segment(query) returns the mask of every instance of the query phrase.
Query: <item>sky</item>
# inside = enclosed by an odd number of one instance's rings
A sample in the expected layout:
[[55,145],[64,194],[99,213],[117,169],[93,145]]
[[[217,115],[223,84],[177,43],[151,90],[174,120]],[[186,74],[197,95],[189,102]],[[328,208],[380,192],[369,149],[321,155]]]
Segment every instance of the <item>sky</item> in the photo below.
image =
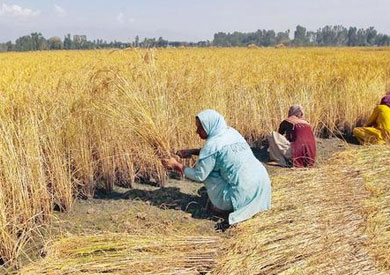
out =
[[284,31],[290,29],[292,33],[297,25],[301,25],[310,30],[315,30],[326,25],[336,25],[353,26],[366,28],[373,25],[380,33],[390,34],[390,0],[240,0],[127,0],[60,0],[0,0],[0,42],[13,41],[19,37],[34,32],[40,32],[47,38],[54,36],[63,38],[66,33],[85,35],[91,40],[99,38],[109,41],[117,40],[125,42],[134,40],[134,36],[147,37],[157,37],[161,36],[169,40],[189,41],[212,40],[213,34],[220,31],[227,32],[239,31],[244,32],[251,32],[260,29],[273,29],[277,31]]

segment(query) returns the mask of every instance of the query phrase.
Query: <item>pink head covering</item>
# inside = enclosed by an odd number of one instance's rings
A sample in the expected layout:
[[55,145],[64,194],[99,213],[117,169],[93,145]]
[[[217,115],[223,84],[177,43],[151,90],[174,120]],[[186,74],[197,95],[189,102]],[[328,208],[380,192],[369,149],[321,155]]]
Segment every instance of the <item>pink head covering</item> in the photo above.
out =
[[385,105],[389,107],[390,107],[390,95],[387,95],[381,99],[381,101],[380,105]]
[[288,117],[295,116],[299,118],[303,118],[304,114],[304,110],[302,106],[298,104],[295,104],[291,106],[288,113]]
[[305,120],[303,119],[304,115],[304,110],[302,106],[298,104],[295,104],[291,106],[288,113],[288,117],[286,120],[292,124],[294,125],[299,124],[310,124]]

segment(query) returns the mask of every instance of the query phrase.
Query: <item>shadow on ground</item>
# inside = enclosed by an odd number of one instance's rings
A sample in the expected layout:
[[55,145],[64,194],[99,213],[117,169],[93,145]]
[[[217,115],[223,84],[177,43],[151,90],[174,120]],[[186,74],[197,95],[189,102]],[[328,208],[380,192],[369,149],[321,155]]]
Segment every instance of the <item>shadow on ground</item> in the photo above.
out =
[[267,163],[269,160],[269,155],[267,149],[268,151],[268,145],[263,145],[260,147],[251,147],[253,153],[257,159],[263,163]]
[[196,219],[208,219],[216,221],[220,220],[220,218],[209,211],[208,206],[209,204],[206,189],[203,187],[198,190],[197,195],[182,193],[179,187],[163,187],[153,190],[131,189],[124,193],[118,192],[113,192],[109,194],[102,192],[97,192],[95,195],[95,199],[108,200],[123,200],[142,201],[162,209],[171,209],[184,211],[191,214],[192,217]]

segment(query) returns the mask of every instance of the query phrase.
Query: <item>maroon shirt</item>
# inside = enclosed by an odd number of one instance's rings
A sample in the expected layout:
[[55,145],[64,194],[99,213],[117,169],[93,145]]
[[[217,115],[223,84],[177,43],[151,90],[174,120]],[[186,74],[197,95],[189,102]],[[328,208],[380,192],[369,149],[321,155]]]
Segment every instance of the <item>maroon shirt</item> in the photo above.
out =
[[316,144],[314,135],[312,130],[310,124],[306,123],[293,123],[285,119],[279,126],[279,133],[283,135],[285,134],[286,138],[291,142],[292,154],[292,161],[294,167],[313,167],[315,162],[316,152]]

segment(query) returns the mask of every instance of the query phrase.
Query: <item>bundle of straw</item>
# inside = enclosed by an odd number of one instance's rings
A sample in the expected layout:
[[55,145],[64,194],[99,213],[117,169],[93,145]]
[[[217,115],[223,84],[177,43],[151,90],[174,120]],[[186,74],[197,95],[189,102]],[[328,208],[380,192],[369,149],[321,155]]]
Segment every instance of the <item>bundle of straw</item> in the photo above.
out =
[[383,269],[390,271],[390,259],[388,221],[390,217],[390,205],[388,201],[390,194],[389,148],[382,146],[373,146],[357,150],[347,150],[330,159],[328,164],[316,169],[306,170],[292,170],[273,178],[273,209],[237,226],[232,233],[231,239],[226,242],[213,274],[277,274],[281,273],[288,274],[386,274]]
[[164,236],[156,235],[146,236],[119,234],[110,234],[101,236],[70,237],[56,242],[49,248],[47,258],[42,262],[28,266],[21,271],[21,274],[52,274],[59,273],[63,274],[76,273],[105,273],[138,274],[196,274],[208,272],[214,266],[216,257],[218,250],[220,238],[216,237],[189,236],[181,237]]

